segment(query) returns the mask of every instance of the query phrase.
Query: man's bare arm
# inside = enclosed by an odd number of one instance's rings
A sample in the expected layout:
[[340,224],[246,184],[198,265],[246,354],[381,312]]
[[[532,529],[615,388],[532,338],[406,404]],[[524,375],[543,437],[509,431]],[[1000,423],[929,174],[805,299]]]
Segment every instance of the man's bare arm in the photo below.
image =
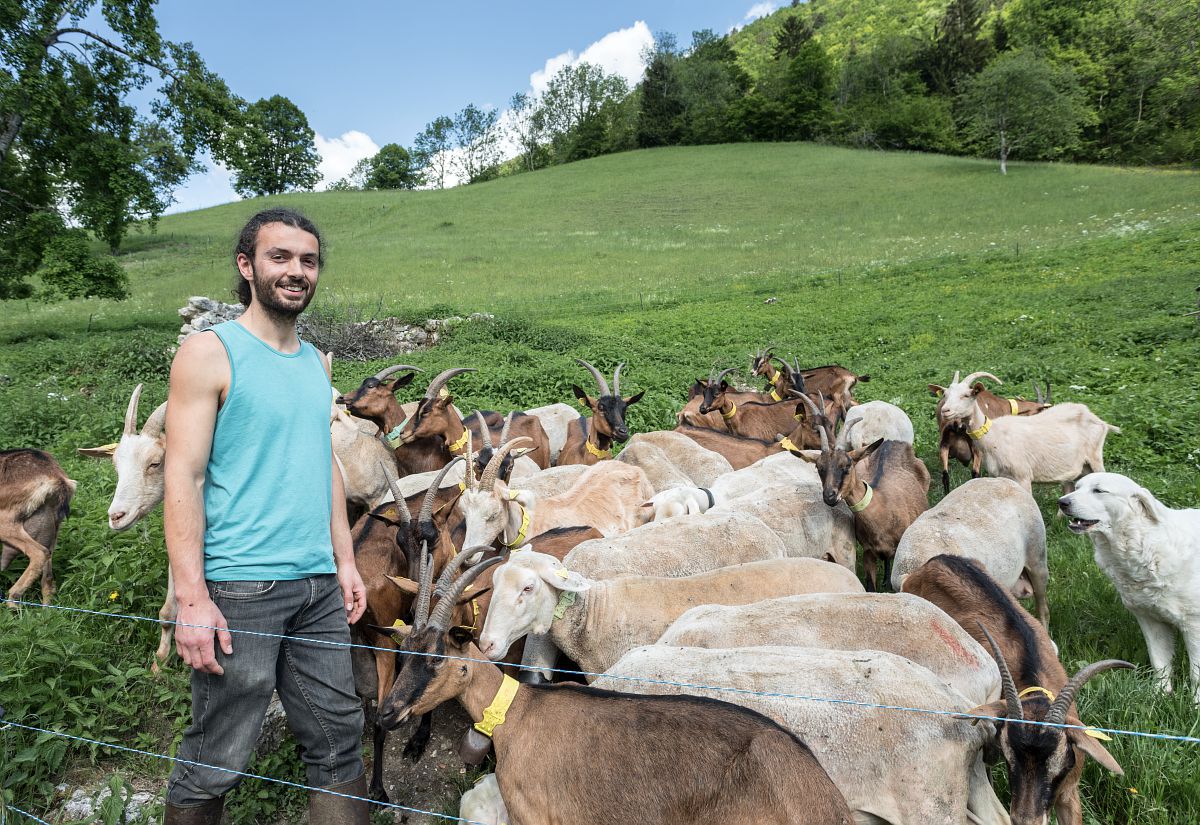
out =
[[215,657],[214,630],[201,628],[221,628],[216,633],[222,649],[227,655],[232,653],[231,639],[224,618],[209,596],[204,577],[203,538],[205,523],[203,488],[221,394],[229,384],[229,368],[223,345],[214,334],[197,334],[183,342],[172,364],[166,423],[167,440],[165,462],[164,529],[179,609],[176,642],[180,657],[191,667],[214,674],[224,673]]
[[[332,456],[332,502],[330,524],[330,531],[336,569],[339,582],[344,598],[348,623],[353,624],[362,616],[366,605],[366,591],[355,564],[352,542],[345,505],[344,481],[337,458]],[[331,378],[331,366],[327,358],[322,358],[327,374]]]

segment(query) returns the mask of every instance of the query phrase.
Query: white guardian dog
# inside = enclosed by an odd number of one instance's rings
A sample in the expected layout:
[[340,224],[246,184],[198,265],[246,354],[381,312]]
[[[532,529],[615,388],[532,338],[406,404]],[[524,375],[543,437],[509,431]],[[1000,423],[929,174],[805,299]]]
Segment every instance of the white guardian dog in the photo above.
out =
[[1150,660],[1164,692],[1172,692],[1171,673],[1177,630],[1184,636],[1195,700],[1200,704],[1200,509],[1174,510],[1163,505],[1150,492],[1123,475],[1112,473],[1092,473],[1078,480],[1074,491],[1058,500],[1072,532],[1090,535],[1094,545],[1094,557],[1101,570],[1111,579],[1126,607],[1135,615],[1145,638]]

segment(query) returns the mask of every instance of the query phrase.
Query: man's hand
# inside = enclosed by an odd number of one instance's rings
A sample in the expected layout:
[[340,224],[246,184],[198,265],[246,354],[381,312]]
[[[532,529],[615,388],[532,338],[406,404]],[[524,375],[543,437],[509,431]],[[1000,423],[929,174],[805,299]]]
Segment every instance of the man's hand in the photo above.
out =
[[354,624],[362,616],[366,606],[366,590],[363,582],[352,559],[345,563],[339,564],[337,568],[337,576],[344,599],[348,624]]
[[223,669],[218,663],[215,656],[214,633],[223,652],[227,656],[233,653],[232,641],[225,618],[210,598],[204,596],[195,600],[192,604],[181,604],[177,617],[176,636],[177,651],[185,664],[199,671],[223,676]]

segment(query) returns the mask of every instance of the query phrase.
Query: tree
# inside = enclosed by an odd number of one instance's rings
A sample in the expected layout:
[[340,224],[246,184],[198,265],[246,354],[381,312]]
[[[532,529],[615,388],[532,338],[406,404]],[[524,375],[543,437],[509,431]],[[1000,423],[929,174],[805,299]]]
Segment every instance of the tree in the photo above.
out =
[[510,139],[520,148],[520,163],[529,172],[546,165],[549,159],[545,144],[547,133],[545,121],[545,114],[536,98],[526,93],[516,93],[510,100],[506,125]]
[[783,103],[788,110],[789,122],[789,138],[809,141],[822,131],[832,115],[832,101],[831,96],[833,89],[832,64],[824,50],[816,40],[810,40],[801,47],[796,57],[791,59],[784,76]]
[[398,144],[392,143],[384,146],[370,159],[368,172],[365,177],[364,189],[414,189],[421,181],[419,172],[408,150]]
[[59,298],[71,298],[94,297],[121,300],[129,297],[126,271],[111,257],[98,258],[91,253],[86,233],[79,229],[71,229],[55,236],[48,244],[36,274],[44,286],[40,296],[44,300],[55,300]]
[[268,99],[261,99],[247,107],[242,122],[232,131],[228,141],[228,158],[230,167],[235,171],[234,187],[243,197],[279,194],[291,190],[310,190],[321,180],[318,168],[320,157],[315,148],[314,135],[303,112],[286,97],[275,95]]
[[628,87],[622,76],[606,74],[601,67],[583,62],[563,67],[551,78],[542,97],[542,106],[556,161],[565,162],[580,157],[580,149],[575,145],[580,136],[579,131],[590,120],[584,137],[588,146],[593,145],[597,130],[603,130],[603,120],[596,121],[606,103],[617,103],[628,94]]
[[473,104],[469,104],[455,115],[451,132],[454,143],[454,166],[463,182],[469,184],[494,177],[496,168],[500,161],[498,118],[499,114],[496,109],[484,110]]
[[1034,158],[1053,158],[1077,145],[1082,125],[1095,117],[1085,103],[1077,81],[1069,68],[1057,66],[1027,50],[1001,54],[968,83],[960,100],[960,106],[965,116],[965,132],[977,145],[998,155],[1002,174],[1006,174],[1008,157],[1015,153]]
[[749,77],[742,69],[726,37],[719,37],[710,30],[693,32],[693,42],[686,56],[679,62],[678,69],[685,109],[683,117],[683,142],[689,144],[704,144],[732,141],[742,136],[744,123],[741,127],[735,113],[740,110],[736,104],[744,98],[750,87]]
[[923,77],[930,89],[942,95],[951,95],[958,91],[962,82],[982,69],[991,54],[991,46],[982,34],[983,11],[980,0],[952,0],[934,29],[933,41],[918,57]]
[[328,191],[363,191],[369,188],[367,184],[368,175],[371,174],[373,157],[369,157],[358,160],[347,175],[329,185]]
[[800,50],[814,35],[812,28],[798,16],[785,17],[775,35],[773,52],[775,60],[795,58]]
[[684,112],[683,89],[676,71],[677,58],[671,53],[660,50],[654,54],[647,67],[641,87],[641,95],[636,134],[637,145],[642,148],[675,144],[679,142],[682,132],[682,117]]
[[[205,148],[221,159],[221,138],[227,122],[237,116],[237,102],[220,78],[209,72],[191,46],[161,39],[151,3],[109,0],[0,0],[0,261],[0,298],[29,295],[28,278],[40,265],[48,245],[72,222],[92,232],[115,251],[133,221],[147,220],[151,227],[172,201],[171,190],[198,166],[197,155]],[[97,6],[112,34],[104,34],[83,25]],[[136,95],[149,100],[149,116],[141,115],[127,100]],[[162,85],[148,90],[156,77]]]
[[445,116],[439,116],[429,123],[415,138],[413,152],[414,160],[419,169],[423,170],[425,180],[433,184],[439,189],[444,188],[446,176],[449,169],[452,142],[451,133],[454,126],[453,118]]

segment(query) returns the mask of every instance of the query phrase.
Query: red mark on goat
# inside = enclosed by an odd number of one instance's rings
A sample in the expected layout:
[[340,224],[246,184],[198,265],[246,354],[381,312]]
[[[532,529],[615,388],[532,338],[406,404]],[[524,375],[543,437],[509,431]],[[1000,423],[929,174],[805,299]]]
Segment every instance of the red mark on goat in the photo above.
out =
[[948,630],[937,620],[933,620],[930,624],[935,634],[944,641],[954,654],[966,663],[975,666],[979,665],[976,658],[956,639],[952,633]]

